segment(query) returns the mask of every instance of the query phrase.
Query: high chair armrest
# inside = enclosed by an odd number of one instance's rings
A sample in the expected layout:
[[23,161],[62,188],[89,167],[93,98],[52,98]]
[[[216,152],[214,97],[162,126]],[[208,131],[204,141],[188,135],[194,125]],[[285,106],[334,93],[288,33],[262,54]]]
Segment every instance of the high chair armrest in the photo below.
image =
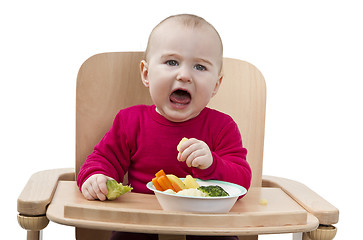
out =
[[56,169],[41,171],[36,173],[32,175],[18,198],[17,203],[17,209],[20,215],[31,216],[45,215],[47,207],[52,200],[54,194],[59,180],[75,180],[75,170],[71,168],[63,168],[61,169]]
[[309,188],[303,184],[289,179],[271,176],[266,176],[264,175],[262,179],[262,187],[275,187],[280,188],[304,208],[318,219],[320,224],[328,225],[337,223],[339,218],[339,210],[331,204]]

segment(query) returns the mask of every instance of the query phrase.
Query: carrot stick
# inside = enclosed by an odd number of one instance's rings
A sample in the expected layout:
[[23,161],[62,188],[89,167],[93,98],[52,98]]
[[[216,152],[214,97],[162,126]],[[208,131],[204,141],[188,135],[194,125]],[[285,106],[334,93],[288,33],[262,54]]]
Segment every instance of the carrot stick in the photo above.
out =
[[182,190],[178,184],[174,182],[171,182],[172,185],[175,190],[175,192],[178,192]]
[[164,191],[162,187],[160,185],[157,180],[157,177],[156,177],[152,179],[152,182],[155,188],[160,191]]
[[163,189],[164,191],[168,189],[172,189],[174,192],[175,190],[172,185],[169,179],[165,176],[161,176],[157,178],[157,181]]
[[158,171],[155,175],[156,177],[165,176],[166,175],[164,171],[163,170],[162,168],[160,171]]

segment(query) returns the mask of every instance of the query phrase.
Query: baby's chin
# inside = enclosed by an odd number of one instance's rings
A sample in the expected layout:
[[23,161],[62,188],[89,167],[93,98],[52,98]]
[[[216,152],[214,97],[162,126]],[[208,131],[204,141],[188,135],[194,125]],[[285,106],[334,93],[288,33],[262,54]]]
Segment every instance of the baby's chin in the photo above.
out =
[[165,118],[172,122],[184,122],[192,119],[199,115],[199,111],[198,113],[190,113],[182,111],[175,110],[171,110],[161,111],[156,107],[156,112],[158,113]]

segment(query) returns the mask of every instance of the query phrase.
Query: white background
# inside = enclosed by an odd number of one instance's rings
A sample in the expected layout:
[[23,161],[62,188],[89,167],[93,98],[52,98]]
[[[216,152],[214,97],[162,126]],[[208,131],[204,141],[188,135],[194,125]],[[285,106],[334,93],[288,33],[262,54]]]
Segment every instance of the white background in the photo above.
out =
[[[264,174],[286,177],[302,182],[328,200],[340,210],[337,239],[355,239],[360,232],[356,217],[363,214],[361,193],[362,189],[361,173],[363,124],[362,110],[363,52],[363,22],[362,5],[358,0],[324,1],[312,0],[296,1],[287,0],[263,1],[143,1],[1,1],[0,8],[1,37],[0,42],[0,121],[1,181],[2,187],[1,208],[2,234],[10,233],[13,239],[25,239],[26,234],[16,222],[16,200],[31,174],[41,170],[74,166],[75,146],[75,91],[77,71],[82,63],[93,54],[104,52],[144,50],[149,32],[158,22],[169,15],[180,13],[193,13],[201,16],[213,24],[220,33],[224,42],[225,56],[246,60],[257,66],[264,75],[267,83],[267,105],[264,162]],[[73,228],[50,223],[44,232],[44,239],[73,239]],[[280,236],[264,236],[260,239],[291,239],[290,233]]]

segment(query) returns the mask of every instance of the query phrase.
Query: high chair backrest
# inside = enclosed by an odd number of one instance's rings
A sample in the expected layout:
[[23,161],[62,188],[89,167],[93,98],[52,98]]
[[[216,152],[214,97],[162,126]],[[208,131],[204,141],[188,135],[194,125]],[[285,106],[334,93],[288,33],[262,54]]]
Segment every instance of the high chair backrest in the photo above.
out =
[[[91,57],[84,62],[79,71],[77,79],[76,108],[76,175],[88,155],[92,152],[93,148],[110,128],[115,116],[120,109],[139,104],[152,104],[148,89],[142,84],[140,76],[140,62],[143,58],[143,52],[116,52],[98,54]],[[244,146],[248,149],[247,159],[253,171],[252,180],[252,186],[261,186],[265,117],[266,91],[264,78],[257,68],[249,63],[240,60],[224,58],[223,67],[224,77],[219,91],[210,103],[209,107],[222,111],[232,116],[239,126]]]

